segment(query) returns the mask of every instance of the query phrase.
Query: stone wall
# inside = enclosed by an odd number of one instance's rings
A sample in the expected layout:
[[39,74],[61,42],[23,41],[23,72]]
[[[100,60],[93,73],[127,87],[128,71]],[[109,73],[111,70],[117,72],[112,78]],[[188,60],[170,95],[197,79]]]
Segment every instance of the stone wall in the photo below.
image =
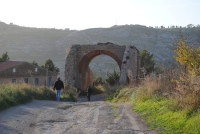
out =
[[[137,50],[134,46],[133,49],[127,49],[129,47],[117,45],[112,43],[99,43],[95,45],[88,44],[84,45],[74,45],[67,49],[66,53],[67,53],[66,57],[65,70],[65,82],[77,88],[84,89],[88,86],[92,84],[92,76],[91,71],[88,71],[89,67],[89,63],[90,63],[92,59],[99,55],[103,55],[102,54],[112,57],[117,63],[118,64],[121,71],[121,76],[124,77],[120,79],[122,84],[127,84],[128,68],[131,72],[131,75],[135,78],[136,78],[138,71],[138,52]],[[128,50],[129,52],[130,60],[127,60],[125,54]],[[126,59],[128,64],[123,64],[124,60]],[[127,50],[125,51],[126,48]]]
[[132,82],[137,79],[138,79],[140,71],[140,54],[137,48],[133,46],[126,46],[126,49],[124,53],[123,61],[120,78],[120,83],[123,84],[127,84],[128,81],[128,84],[134,83]]

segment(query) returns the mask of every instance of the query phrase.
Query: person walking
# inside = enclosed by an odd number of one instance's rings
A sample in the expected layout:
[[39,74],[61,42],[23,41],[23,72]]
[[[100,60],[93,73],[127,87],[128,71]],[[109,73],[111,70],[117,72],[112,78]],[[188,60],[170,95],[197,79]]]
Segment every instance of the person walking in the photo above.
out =
[[92,88],[89,86],[86,91],[87,92],[87,96],[89,102],[90,101],[90,97],[92,92]]
[[56,90],[56,97],[57,101],[60,101],[61,90],[64,89],[64,84],[60,79],[60,77],[58,77],[57,80],[54,85],[53,90],[57,89]]

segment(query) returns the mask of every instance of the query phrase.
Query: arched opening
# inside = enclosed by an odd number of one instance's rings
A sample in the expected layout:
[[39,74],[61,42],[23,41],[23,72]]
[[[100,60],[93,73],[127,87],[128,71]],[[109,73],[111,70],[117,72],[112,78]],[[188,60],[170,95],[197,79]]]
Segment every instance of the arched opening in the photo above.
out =
[[93,79],[93,74],[89,67],[90,62],[96,57],[100,55],[106,55],[110,57],[115,60],[118,65],[120,70],[121,70],[122,61],[113,53],[109,51],[105,50],[94,50],[90,52],[85,55],[80,61],[78,65],[79,73],[80,80],[81,82],[81,87],[82,89],[86,89],[88,85],[92,85],[93,83],[94,77]]
[[98,55],[100,56],[95,56],[97,57],[93,58],[89,65],[89,67],[93,73],[94,79],[95,81],[96,79],[96,78],[100,77],[105,81],[107,78],[107,73],[110,72],[108,73],[113,73],[115,71],[119,73],[120,73],[120,69],[118,65],[114,59],[109,56],[105,55]]

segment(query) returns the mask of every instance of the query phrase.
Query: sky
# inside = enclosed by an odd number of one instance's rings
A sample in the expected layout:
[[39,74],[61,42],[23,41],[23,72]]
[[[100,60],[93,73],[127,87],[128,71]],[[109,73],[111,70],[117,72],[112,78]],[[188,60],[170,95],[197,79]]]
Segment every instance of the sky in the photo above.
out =
[[63,29],[67,28],[77,30],[81,30],[91,28],[105,28],[110,27],[114,25],[133,25],[138,24],[148,26],[153,26],[153,27],[162,25],[166,27],[174,25],[181,26],[187,26],[188,24],[192,24],[196,25],[200,24],[200,0],[0,0],[0,21],[8,24],[12,23],[16,25],[29,27],[46,28],[50,28]]

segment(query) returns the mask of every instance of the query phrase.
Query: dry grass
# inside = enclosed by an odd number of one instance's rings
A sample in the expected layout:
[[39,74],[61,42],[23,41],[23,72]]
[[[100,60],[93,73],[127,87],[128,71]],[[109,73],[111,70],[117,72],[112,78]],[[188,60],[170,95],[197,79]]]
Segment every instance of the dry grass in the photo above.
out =
[[163,96],[172,99],[176,101],[179,107],[190,110],[198,109],[200,105],[200,79],[198,76],[192,76],[182,67],[174,69],[168,70],[163,71],[163,73],[159,75],[152,74],[144,79],[141,90],[140,98],[141,97],[145,99],[146,98],[158,96]]

